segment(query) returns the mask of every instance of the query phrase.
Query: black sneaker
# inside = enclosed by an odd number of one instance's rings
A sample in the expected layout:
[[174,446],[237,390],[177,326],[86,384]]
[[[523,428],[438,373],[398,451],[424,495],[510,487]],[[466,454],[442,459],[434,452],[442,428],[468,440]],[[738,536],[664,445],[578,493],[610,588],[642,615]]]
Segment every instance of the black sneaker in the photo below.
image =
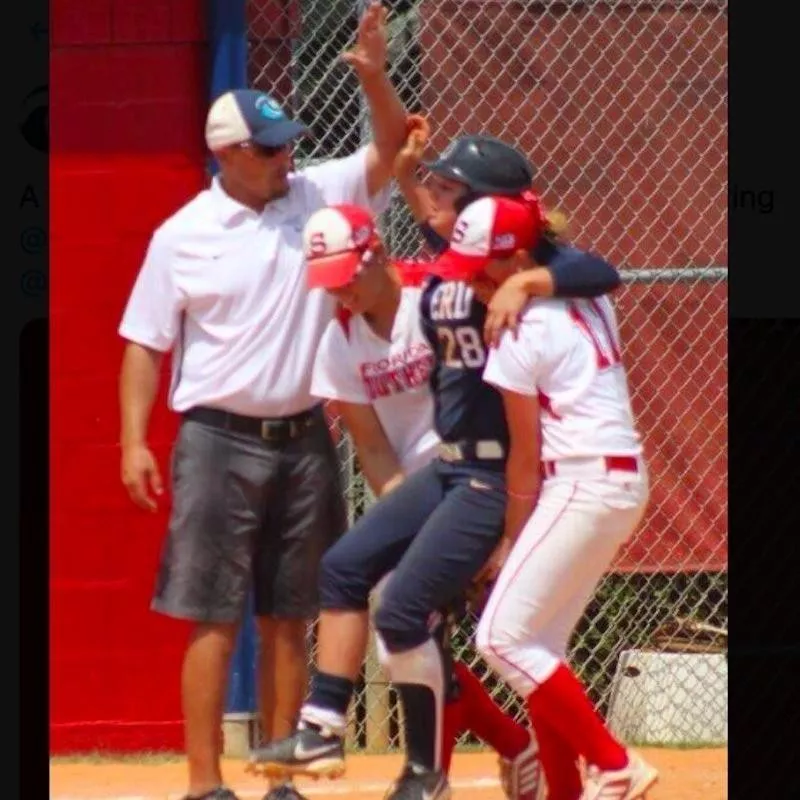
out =
[[412,765],[408,765],[399,778],[389,790],[385,796],[384,800],[448,800],[451,796],[451,790],[446,777],[443,773],[438,771],[434,772],[418,768]]
[[285,783],[271,789],[264,797],[263,800],[307,800],[307,798],[298,791],[295,786],[290,783]]
[[251,752],[247,771],[277,778],[299,775],[334,778],[340,777],[345,773],[344,739],[324,729],[309,726],[300,728],[292,736],[271,743]]
[[224,787],[218,787],[202,795],[186,795],[184,800],[240,800],[229,788],[222,786]]

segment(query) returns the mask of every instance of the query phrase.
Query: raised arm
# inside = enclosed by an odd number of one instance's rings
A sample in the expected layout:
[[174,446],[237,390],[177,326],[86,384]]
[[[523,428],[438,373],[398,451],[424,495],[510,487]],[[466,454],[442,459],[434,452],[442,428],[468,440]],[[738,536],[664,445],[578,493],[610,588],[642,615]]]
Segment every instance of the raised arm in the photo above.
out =
[[414,114],[409,116],[406,122],[406,138],[394,161],[394,177],[415,221],[419,226],[427,223],[432,211],[432,204],[427,190],[418,180],[417,171],[422,159],[429,136],[429,126],[427,120],[421,115]]
[[378,2],[372,2],[359,22],[356,46],[341,56],[356,72],[368,104],[372,129],[372,140],[367,151],[367,189],[371,197],[381,191],[388,183],[392,176],[394,160],[406,138],[406,112],[386,71],[387,56],[386,9]]

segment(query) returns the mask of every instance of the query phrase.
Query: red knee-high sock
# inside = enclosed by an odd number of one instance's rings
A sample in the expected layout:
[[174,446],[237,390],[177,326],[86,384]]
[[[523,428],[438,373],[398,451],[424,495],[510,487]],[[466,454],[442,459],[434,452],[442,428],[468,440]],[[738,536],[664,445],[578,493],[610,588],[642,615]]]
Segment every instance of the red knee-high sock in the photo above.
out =
[[464,705],[464,725],[505,759],[513,759],[525,749],[530,742],[530,732],[501,709],[493,700],[479,679],[470,669],[460,662],[454,662],[454,668],[461,691],[461,701]]
[[444,707],[442,731],[441,764],[441,769],[445,775],[449,774],[454,748],[459,737],[466,729],[464,720],[465,714],[464,699],[460,696],[455,699],[446,701]]
[[579,755],[559,735],[549,724],[540,717],[536,718],[531,714],[531,718],[539,747],[539,756],[547,784],[547,800],[579,800],[583,790],[582,780],[578,763]]
[[628,760],[626,751],[608,730],[586,694],[579,680],[564,664],[560,664],[552,676],[542,683],[528,698],[529,712],[532,720],[541,719],[548,725],[576,752],[584,756],[589,764],[593,764],[602,770],[616,770],[624,767]]

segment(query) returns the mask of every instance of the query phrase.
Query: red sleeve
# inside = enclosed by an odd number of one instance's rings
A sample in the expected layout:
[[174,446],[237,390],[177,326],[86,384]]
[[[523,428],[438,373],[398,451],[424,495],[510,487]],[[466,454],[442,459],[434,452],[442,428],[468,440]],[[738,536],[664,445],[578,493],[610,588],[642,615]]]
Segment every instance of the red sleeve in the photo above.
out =
[[428,269],[428,265],[424,262],[420,261],[398,259],[393,262],[394,267],[399,278],[401,285],[405,287],[418,287],[422,285],[430,274]]

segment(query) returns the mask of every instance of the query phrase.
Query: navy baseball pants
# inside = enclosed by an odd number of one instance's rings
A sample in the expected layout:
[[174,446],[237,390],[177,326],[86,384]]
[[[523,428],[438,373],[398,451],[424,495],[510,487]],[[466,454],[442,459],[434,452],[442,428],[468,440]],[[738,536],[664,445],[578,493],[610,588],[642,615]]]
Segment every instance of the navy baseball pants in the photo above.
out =
[[395,570],[385,589],[374,623],[389,652],[401,652],[421,645],[430,638],[428,623],[431,613],[447,607],[462,596],[470,581],[492,553],[503,531],[506,500],[504,470],[478,463],[435,461],[412,475],[400,486],[378,502],[341,538],[323,556],[320,569],[320,608],[330,610],[367,610],[371,590],[389,571]]

